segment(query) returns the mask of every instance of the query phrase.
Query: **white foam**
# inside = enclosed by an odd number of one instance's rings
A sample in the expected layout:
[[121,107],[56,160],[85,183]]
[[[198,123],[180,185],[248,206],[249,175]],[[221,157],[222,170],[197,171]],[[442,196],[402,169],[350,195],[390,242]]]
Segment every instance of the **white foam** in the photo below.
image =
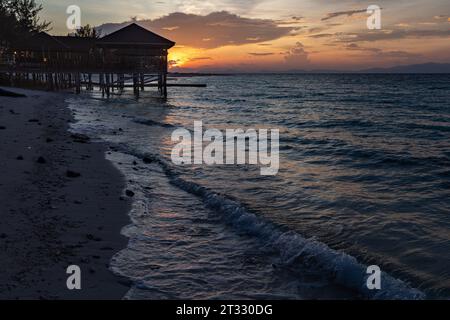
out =
[[201,198],[207,206],[221,214],[226,222],[231,225],[237,230],[259,238],[263,246],[269,246],[279,252],[282,263],[293,267],[297,264],[316,270],[333,282],[356,291],[364,298],[375,299],[425,299],[425,294],[402,281],[393,277],[386,273],[382,273],[382,290],[368,290],[367,285],[367,266],[362,264],[355,258],[345,253],[332,249],[325,244],[313,239],[308,239],[293,231],[286,231],[270,222],[250,212],[242,205],[236,201],[228,198],[193,182],[181,178],[179,173],[166,161],[157,155],[151,154],[140,154],[130,150],[127,146],[121,145],[120,149],[139,158],[150,158],[160,165],[172,184],[189,193]]

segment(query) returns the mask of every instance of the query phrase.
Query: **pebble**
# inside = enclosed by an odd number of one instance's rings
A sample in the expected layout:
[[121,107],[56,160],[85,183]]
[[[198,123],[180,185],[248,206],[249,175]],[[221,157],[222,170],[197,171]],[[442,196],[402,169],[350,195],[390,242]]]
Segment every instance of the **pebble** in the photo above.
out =
[[144,159],[143,157],[143,162],[147,164],[149,164],[155,162],[151,159],[147,157],[145,157]]
[[72,178],[77,178],[81,176],[81,174],[77,172],[69,170],[67,170],[66,175],[67,177]]
[[42,156],[38,158],[37,163],[41,164],[45,164],[46,162],[45,158],[43,158]]

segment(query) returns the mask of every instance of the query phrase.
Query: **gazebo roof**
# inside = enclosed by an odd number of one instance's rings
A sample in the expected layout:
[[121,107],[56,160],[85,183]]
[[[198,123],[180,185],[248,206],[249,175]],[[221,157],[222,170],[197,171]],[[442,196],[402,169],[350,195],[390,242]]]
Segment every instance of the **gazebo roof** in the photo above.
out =
[[51,36],[44,31],[22,39],[15,44],[15,48],[19,50],[23,49],[27,50],[42,51],[40,50],[53,51],[87,52],[97,46],[119,47],[127,46],[131,47],[142,46],[146,48],[146,50],[151,49],[161,50],[162,49],[169,49],[175,45],[175,42],[169,40],[146,29],[134,23],[99,39],[71,36]]
[[23,48],[35,50],[44,50],[59,51],[69,49],[66,45],[54,37],[50,35],[45,32],[41,32],[29,37],[25,38],[18,42],[16,46],[18,48]]
[[133,23],[119,30],[99,39],[97,43],[102,44],[113,44],[142,45],[162,47],[168,49],[174,46],[175,42],[169,40],[146,29],[140,26],[135,23]]

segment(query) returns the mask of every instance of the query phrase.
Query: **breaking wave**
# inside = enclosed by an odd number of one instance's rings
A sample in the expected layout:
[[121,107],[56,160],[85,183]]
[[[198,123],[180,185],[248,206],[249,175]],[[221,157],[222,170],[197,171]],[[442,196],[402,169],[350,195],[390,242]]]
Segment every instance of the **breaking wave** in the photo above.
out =
[[193,182],[183,179],[177,171],[165,160],[158,155],[138,152],[124,145],[118,145],[118,149],[141,159],[145,159],[145,162],[158,163],[172,184],[185,191],[202,199],[206,206],[221,214],[225,223],[229,224],[236,230],[258,238],[262,245],[270,247],[278,252],[282,264],[288,267],[294,267],[298,264],[318,271],[332,282],[355,291],[365,298],[370,299],[397,299],[412,300],[425,299],[425,294],[418,290],[411,287],[406,283],[383,272],[382,277],[382,290],[368,290],[367,285],[367,266],[359,262],[356,258],[345,253],[332,249],[325,244],[312,238],[306,238],[296,232],[285,229],[249,211],[239,202]]

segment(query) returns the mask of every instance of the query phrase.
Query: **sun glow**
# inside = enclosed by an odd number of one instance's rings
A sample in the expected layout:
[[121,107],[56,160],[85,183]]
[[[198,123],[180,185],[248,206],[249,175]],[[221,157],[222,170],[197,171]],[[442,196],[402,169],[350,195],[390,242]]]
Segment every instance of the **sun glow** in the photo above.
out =
[[178,51],[176,48],[172,50],[174,51],[170,51],[168,58],[170,67],[180,67],[186,64],[190,60],[189,55],[188,53],[181,51],[183,50]]
[[204,52],[204,50],[198,49],[193,48],[185,46],[176,46],[170,50],[168,58],[169,62],[169,68],[185,67],[189,67],[193,65],[197,61],[199,56]]

